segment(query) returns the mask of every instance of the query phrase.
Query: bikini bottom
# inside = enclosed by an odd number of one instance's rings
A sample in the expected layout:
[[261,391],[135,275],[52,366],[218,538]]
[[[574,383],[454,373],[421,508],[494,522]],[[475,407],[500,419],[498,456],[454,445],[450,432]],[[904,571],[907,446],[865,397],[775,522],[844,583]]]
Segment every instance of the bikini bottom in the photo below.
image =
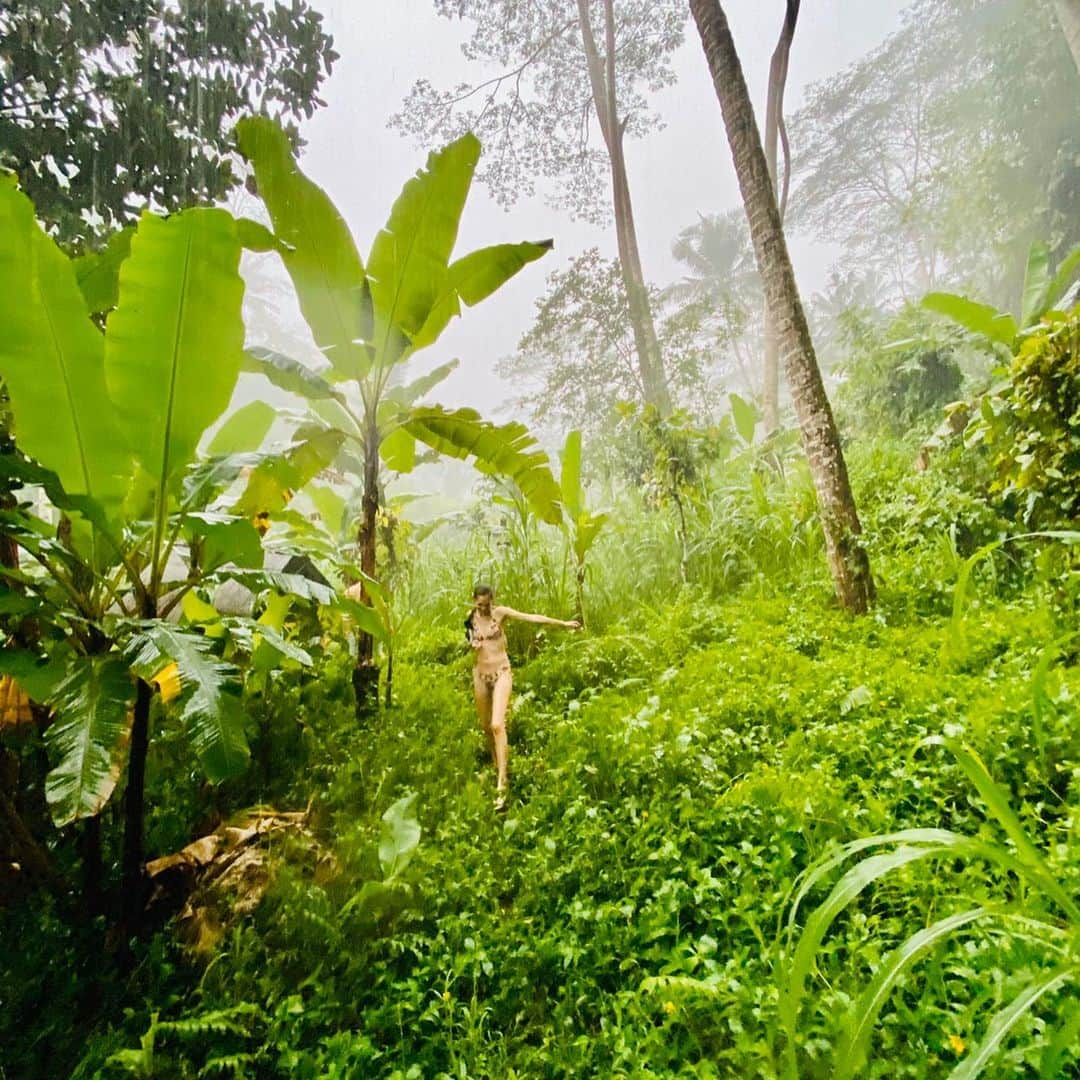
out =
[[484,672],[474,669],[474,678],[478,680],[482,683],[490,690],[494,690],[499,681],[504,677],[511,679],[511,669],[509,664],[505,664],[498,669],[492,672]]

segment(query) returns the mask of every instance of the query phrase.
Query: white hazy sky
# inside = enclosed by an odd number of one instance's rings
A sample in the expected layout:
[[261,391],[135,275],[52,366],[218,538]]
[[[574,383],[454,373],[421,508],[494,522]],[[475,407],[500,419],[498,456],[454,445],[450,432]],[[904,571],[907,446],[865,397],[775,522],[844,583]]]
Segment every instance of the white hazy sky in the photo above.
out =
[[[341,56],[322,92],[328,106],[305,124],[304,170],[327,190],[345,216],[364,256],[402,184],[424,161],[427,152],[386,126],[415,81],[423,76],[439,88],[474,79],[478,70],[462,57],[463,25],[437,17],[431,0],[314,0]],[[739,205],[738,191],[717,102],[694,25],[689,21],[684,44],[674,59],[679,83],[655,96],[654,105],[667,127],[627,146],[628,166],[645,275],[656,284],[666,284],[680,273],[669,251],[675,235],[701,213],[713,213]],[[595,228],[575,222],[547,207],[541,194],[504,212],[478,183],[473,189],[459,235],[459,252],[495,242],[554,237],[555,252],[532,266],[477,308],[467,310],[426,354],[425,367],[459,356],[462,366],[438,391],[439,400],[448,406],[473,405],[490,415],[509,415],[501,405],[513,391],[494,375],[496,361],[511,352],[531,321],[547,275],[590,245],[614,256],[614,228]],[[896,30],[905,0],[808,0],[803,4],[792,55],[786,103],[789,113],[799,107],[807,85],[841,70]],[[784,0],[730,0],[725,5],[756,107],[763,112],[769,61],[783,16]],[[802,289],[808,293],[821,286],[834,253],[802,237],[793,237],[792,250]],[[299,323],[299,313],[282,311],[285,320]]]

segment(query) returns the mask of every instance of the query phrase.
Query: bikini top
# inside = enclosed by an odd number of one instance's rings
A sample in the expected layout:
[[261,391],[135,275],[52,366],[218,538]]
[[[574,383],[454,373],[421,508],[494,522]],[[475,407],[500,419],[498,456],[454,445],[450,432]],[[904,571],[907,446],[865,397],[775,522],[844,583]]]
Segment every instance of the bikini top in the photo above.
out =
[[474,629],[472,633],[473,639],[477,641],[494,640],[502,637],[503,632],[500,623],[496,620],[491,618],[492,628],[487,634]]

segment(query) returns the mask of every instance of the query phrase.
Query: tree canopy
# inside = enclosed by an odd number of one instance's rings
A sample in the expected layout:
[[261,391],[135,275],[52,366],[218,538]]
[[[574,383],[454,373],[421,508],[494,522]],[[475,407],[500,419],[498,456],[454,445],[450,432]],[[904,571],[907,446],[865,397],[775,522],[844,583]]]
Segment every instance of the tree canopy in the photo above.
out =
[[905,12],[902,28],[859,62],[815,87],[791,123],[796,185],[792,200],[793,225],[811,230],[818,238],[843,242],[842,266],[877,273],[892,299],[912,299],[945,281],[966,285],[975,280],[991,281],[994,301],[1010,304],[1019,288],[1024,254],[1033,240],[1048,239],[1056,250],[1067,250],[1080,236],[1080,132],[1074,115],[1080,80],[1050,0],[918,0]]
[[0,10],[0,164],[16,171],[39,216],[67,243],[86,243],[135,219],[144,205],[168,212],[189,204],[217,201],[239,182],[229,132],[240,112],[260,109],[292,123],[291,138],[299,139],[294,121],[310,116],[321,103],[317,93],[337,57],[320,15],[303,0],[268,5],[254,0],[221,0],[176,4],[161,0],[23,0]]
[[[597,123],[577,0],[495,0],[435,0],[436,11],[448,18],[472,21],[474,29],[463,49],[466,59],[496,72],[489,78],[441,90],[425,79],[417,82],[391,124],[427,144],[472,129],[488,148],[489,159],[476,174],[503,206],[534,193],[539,178],[556,182],[551,205],[590,222],[604,221],[610,216],[609,163]],[[640,137],[663,124],[649,103],[649,96],[676,81],[670,58],[681,43],[688,10],[680,0],[626,0],[615,6],[616,94],[628,137]],[[603,26],[602,3],[591,0],[592,23]]]

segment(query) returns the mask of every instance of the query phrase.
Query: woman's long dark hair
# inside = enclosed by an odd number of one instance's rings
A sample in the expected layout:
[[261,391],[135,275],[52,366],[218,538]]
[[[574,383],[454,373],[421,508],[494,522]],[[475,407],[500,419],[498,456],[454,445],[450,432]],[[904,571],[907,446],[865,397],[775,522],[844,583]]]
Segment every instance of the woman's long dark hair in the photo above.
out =
[[[464,621],[465,634],[467,643],[471,644],[472,640],[473,624],[473,620],[476,610],[475,606]],[[483,583],[479,583],[474,587],[473,594],[474,601],[481,596],[493,596],[493,590],[491,586]]]

